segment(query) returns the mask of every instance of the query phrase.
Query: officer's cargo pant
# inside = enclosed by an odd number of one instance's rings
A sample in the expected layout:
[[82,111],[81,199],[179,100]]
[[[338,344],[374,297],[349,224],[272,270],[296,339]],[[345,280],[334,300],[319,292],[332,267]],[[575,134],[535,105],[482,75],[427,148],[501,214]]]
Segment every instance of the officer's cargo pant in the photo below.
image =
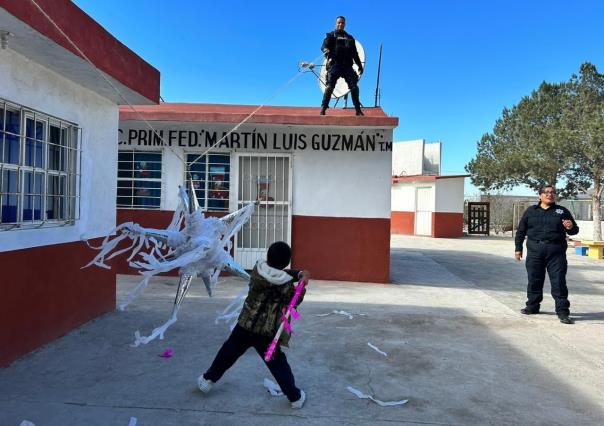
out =
[[527,298],[526,305],[528,309],[537,312],[543,299],[543,289],[546,269],[547,271],[551,285],[551,294],[555,301],[555,307],[557,315],[568,315],[570,304],[568,300],[568,290],[566,282],[567,264],[566,256],[567,246],[566,241],[562,242],[539,242],[527,240],[527,248],[526,267],[528,275]]

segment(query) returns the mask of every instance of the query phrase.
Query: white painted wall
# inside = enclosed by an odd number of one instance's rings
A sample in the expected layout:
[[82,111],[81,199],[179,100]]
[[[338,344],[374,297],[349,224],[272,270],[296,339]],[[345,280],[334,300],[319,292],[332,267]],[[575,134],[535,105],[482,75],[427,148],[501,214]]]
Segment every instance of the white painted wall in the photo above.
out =
[[[593,240],[593,221],[575,221],[579,227],[579,234],[569,237],[575,240]],[[602,229],[604,229],[604,221],[602,221]]]
[[441,155],[442,143],[431,143],[424,146],[423,170],[422,174],[433,175],[440,175],[441,167]]
[[424,155],[424,149],[425,141],[422,139],[409,141],[399,142],[393,142],[392,163],[392,176],[406,176],[421,175],[423,171]]
[[403,212],[414,212],[416,203],[416,187],[412,184],[401,183],[397,183],[392,185],[391,199],[391,207],[392,211]]
[[463,213],[464,203],[464,178],[449,178],[445,179],[436,179],[436,196],[435,203],[436,212],[446,212]]
[[99,237],[107,233],[115,224],[115,216],[117,161],[116,138],[119,114],[117,105],[91,91],[68,80],[63,77],[16,53],[9,49],[0,51],[0,97],[24,106],[29,107],[58,118],[75,123],[82,128],[82,156],[81,211],[80,218],[74,226],[57,227],[36,229],[0,231],[0,251],[6,251],[76,241],[83,235],[87,238]]
[[432,188],[431,196],[428,202],[428,210],[434,213],[435,209],[436,186],[434,181],[417,181],[415,182],[400,182],[392,185],[391,195],[392,197],[391,203],[392,211],[409,212],[415,212],[417,209],[417,188]]
[[[248,124],[239,127],[239,133],[248,132],[265,133],[271,136],[276,134],[278,141],[284,135],[294,134],[306,136],[307,146],[303,149],[274,149],[271,140],[266,149],[239,148],[235,149],[218,146],[210,152],[271,153],[292,154],[293,170],[292,215],[370,218],[390,218],[392,152],[388,150],[382,151],[378,144],[375,151],[352,151],[313,149],[310,142],[313,134],[373,134],[380,135],[376,140],[392,142],[392,129],[386,129],[339,127],[330,127]],[[173,139],[171,147],[163,147],[164,157],[164,169],[162,175],[163,209],[174,210],[178,203],[177,188],[182,181],[184,167],[181,159],[185,158],[185,152],[205,152],[205,146],[194,148],[178,146],[178,142]],[[169,131],[195,131],[199,136],[208,132],[216,132],[220,135],[232,128],[234,124],[212,123],[199,123],[161,122],[150,122],[158,132],[163,131],[164,141],[168,142]],[[137,121],[123,121],[120,125],[122,142],[127,141],[131,129],[149,129],[144,123]],[[138,144],[133,139],[132,144],[122,144],[119,149],[156,150],[161,149]],[[237,177],[235,164],[232,164],[232,183]]]
[[390,152],[364,153],[353,153],[312,152],[301,154],[296,153],[293,162],[293,215],[370,218],[390,218],[391,184],[390,166],[391,162]]

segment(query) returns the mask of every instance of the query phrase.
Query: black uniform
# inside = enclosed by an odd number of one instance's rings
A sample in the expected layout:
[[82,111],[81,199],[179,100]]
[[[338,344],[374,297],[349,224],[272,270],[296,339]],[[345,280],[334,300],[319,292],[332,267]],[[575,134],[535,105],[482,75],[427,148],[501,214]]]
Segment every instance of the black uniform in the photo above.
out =
[[327,56],[328,62],[326,88],[324,94],[321,107],[327,108],[332,94],[338,79],[343,77],[350,89],[353,103],[356,109],[360,111],[359,90],[357,83],[359,77],[352,67],[353,63],[356,63],[362,73],[363,66],[356,48],[355,39],[350,35],[344,31],[338,31],[336,30],[326,34],[321,49],[324,52],[328,51]]
[[[525,237],[527,237],[527,246],[526,267],[528,276],[527,297],[526,308],[531,313],[539,312],[540,304],[543,299],[543,288],[546,269],[550,279],[552,296],[555,300],[555,308],[558,315],[569,315],[568,289],[566,283],[567,262],[566,257],[567,246],[566,235],[576,235],[580,230],[569,211],[560,205],[552,204],[548,209],[544,209],[539,204],[529,207],[521,218],[515,238],[515,250],[521,252]],[[562,219],[568,219],[572,221],[573,227],[568,231],[562,224]]]

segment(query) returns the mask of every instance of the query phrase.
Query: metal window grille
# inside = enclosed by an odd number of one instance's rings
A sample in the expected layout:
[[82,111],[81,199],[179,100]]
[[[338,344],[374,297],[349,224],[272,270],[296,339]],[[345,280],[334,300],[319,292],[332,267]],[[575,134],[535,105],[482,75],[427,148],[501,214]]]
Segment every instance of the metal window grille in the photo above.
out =
[[[230,179],[230,154],[226,153],[224,154],[209,154],[202,156],[199,160],[195,161],[199,155],[197,154],[187,154],[187,169],[190,169],[192,182],[200,205],[205,211],[229,211]],[[185,175],[185,181],[189,178]]]
[[117,201],[117,208],[158,209],[161,207],[162,158],[162,152],[132,151],[118,151],[118,158]]
[[258,205],[249,221],[244,224],[236,237],[235,259],[245,268],[252,268],[258,259],[265,258],[267,250],[271,243],[278,241],[291,242],[292,196],[292,166],[293,156],[279,154],[244,154],[238,156],[238,170],[237,195],[238,209],[249,202],[259,201]]
[[24,106],[0,99],[0,230],[25,229],[35,227],[62,226],[72,224],[79,219],[80,195],[81,129],[74,124]]

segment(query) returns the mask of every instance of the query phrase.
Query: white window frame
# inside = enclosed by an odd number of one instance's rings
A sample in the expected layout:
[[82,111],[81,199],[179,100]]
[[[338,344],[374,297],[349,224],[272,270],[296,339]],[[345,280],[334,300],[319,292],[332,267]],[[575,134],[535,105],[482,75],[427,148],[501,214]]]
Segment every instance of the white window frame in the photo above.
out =
[[[0,98],[0,109],[3,125],[0,129],[0,231],[72,225],[80,218],[81,175],[80,171],[81,157],[81,129],[78,125],[22,105]],[[6,110],[10,110],[19,114],[19,133],[10,133],[18,138],[18,159],[16,164],[3,161],[6,141]],[[59,128],[59,138],[66,136],[65,140],[59,139],[58,150],[59,160],[57,169],[51,169],[49,163],[50,147],[56,145],[50,143],[50,126]],[[17,196],[17,205],[15,221],[2,222],[5,195]],[[3,192],[5,172],[17,174],[16,192]],[[31,175],[35,185],[36,176],[41,177],[39,192],[26,193],[25,180],[27,173]],[[65,181],[62,195],[49,191],[49,184],[54,176]],[[26,164],[26,148],[33,139],[33,164]],[[43,160],[40,165],[36,163],[37,143],[42,145]],[[28,137],[27,122],[32,119],[34,123],[34,138]],[[36,138],[36,126],[39,122],[44,125],[41,139]],[[36,197],[39,204],[30,204],[31,209],[26,209],[27,199],[32,203]],[[59,201],[60,208],[49,210],[48,206]],[[31,210],[31,218],[24,219],[25,210]],[[34,205],[39,206],[39,214],[36,218]],[[54,214],[59,213],[59,217],[50,217],[51,210]]]
[[[163,163],[164,159],[163,150],[144,150],[120,149],[118,152],[118,165],[117,169],[118,173],[117,182],[118,193],[116,197],[116,207],[120,209],[137,209],[158,210],[162,208],[162,184],[164,165]],[[134,191],[130,197],[130,204],[122,204],[118,203],[119,199],[126,196],[120,195],[119,196],[120,182],[131,182],[133,191],[135,182],[154,182],[159,183],[159,188],[150,188],[155,190],[159,190],[159,197],[149,196],[147,197],[135,196]],[[146,178],[134,176],[136,159],[134,159],[136,154],[150,154],[159,155],[159,161],[154,161],[154,163],[160,163],[159,178]],[[132,177],[119,177],[120,167],[119,155],[124,153],[133,155],[132,163]],[[156,199],[160,201],[157,205],[152,205],[134,204],[134,198],[146,198],[155,200]]]
[[[203,190],[204,196],[203,198],[198,195],[198,201],[202,210],[213,212],[228,212],[229,210],[230,197],[232,189],[232,166],[231,161],[232,153],[227,151],[225,152],[213,152],[204,154],[205,159],[201,158],[195,162],[198,163],[203,161],[205,164],[205,174],[202,179],[196,180],[202,182],[204,186]],[[225,207],[219,208],[213,207],[209,207],[209,201],[214,199],[209,197],[209,193],[213,190],[209,187],[210,177],[210,165],[223,165],[228,166],[228,179],[220,182],[228,182],[228,190],[222,190],[222,192],[226,192],[226,198],[220,198],[215,200],[224,200]],[[186,163],[184,181],[188,182],[187,170],[189,166],[189,155],[194,160],[198,158],[200,154],[199,152],[185,152],[185,157]],[[226,156],[228,157],[228,161],[221,163],[209,163],[210,157],[215,155]]]

